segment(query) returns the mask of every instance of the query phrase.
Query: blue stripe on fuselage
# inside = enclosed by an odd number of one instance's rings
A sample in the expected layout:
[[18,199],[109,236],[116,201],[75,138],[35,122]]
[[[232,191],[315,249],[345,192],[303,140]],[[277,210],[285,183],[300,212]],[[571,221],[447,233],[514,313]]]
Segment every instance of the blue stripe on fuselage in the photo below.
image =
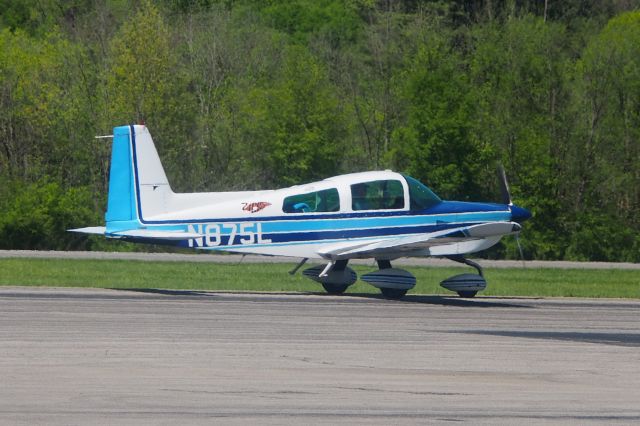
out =
[[[501,221],[508,221],[511,215],[507,210],[502,212],[466,213],[455,215],[435,215],[425,214],[421,215],[371,218],[336,218],[320,219],[308,216],[304,218],[292,220],[288,217],[279,217],[279,220],[263,221],[259,217],[218,220],[173,221],[171,225],[152,226],[150,229],[190,231],[187,225],[196,224],[208,224],[241,223],[246,222],[261,223],[262,232],[269,235],[311,232],[331,232],[372,231],[391,228],[398,234],[413,233],[409,230],[418,227],[428,227],[427,232],[479,223]],[[222,227],[221,234],[230,234],[231,230]]]
[[[354,229],[330,230],[319,230],[300,232],[293,231],[273,233],[265,232],[263,228],[260,232],[260,240],[269,242],[257,243],[253,235],[256,229],[251,227],[251,236],[239,232],[239,225],[234,225],[230,230],[228,226],[212,223],[207,226],[201,225],[187,228],[187,232],[205,232],[205,237],[197,239],[198,243],[194,243],[195,239],[182,241],[182,245],[215,248],[233,247],[264,246],[290,244],[330,242],[359,239],[381,238],[424,234],[474,225],[477,222],[458,222],[454,223],[439,223],[423,224],[418,226],[386,227],[373,227]],[[252,240],[250,244],[243,244],[242,240]],[[229,245],[232,233],[234,235],[233,244]],[[215,231],[204,229],[209,226],[213,226]],[[208,238],[212,238],[213,244],[207,243]],[[448,234],[442,237],[449,237],[452,235]],[[170,228],[176,230],[175,225]],[[161,228],[168,230],[167,226]],[[160,227],[152,227],[156,229]],[[464,237],[463,233],[460,237]]]
[[[235,234],[233,245],[228,245],[231,237],[229,232],[220,232],[219,240],[213,245],[208,245],[204,237],[199,245],[187,240],[178,241],[150,240],[146,242],[151,242],[189,247],[216,249],[222,250],[233,247],[256,247],[279,246],[290,244],[309,244],[323,242],[335,242],[349,240],[362,240],[401,236],[416,235],[469,226],[476,223],[449,223],[447,224],[435,224],[422,226],[400,227],[370,228],[333,231],[300,232],[262,233],[260,238],[270,240],[270,243],[256,243],[244,244],[240,241],[247,237],[241,234]],[[142,242],[142,238],[126,238]],[[450,237],[449,233],[442,237]]]
[[[273,243],[300,242],[319,242],[325,240],[336,240],[353,239],[369,237],[376,237],[399,236],[413,234],[421,234],[435,232],[448,229],[470,225],[468,224],[455,223],[457,224],[446,224],[419,226],[396,228],[391,227],[381,228],[373,228],[333,231],[306,232],[268,233],[263,231],[262,235],[264,239],[269,239]],[[230,237],[228,233],[221,235],[221,245],[228,245]],[[237,235],[233,245],[242,245]]]
[[293,220],[287,220],[281,217],[281,221],[271,221],[263,223],[262,228],[264,233],[278,232],[329,230],[368,229],[386,227],[404,227],[458,223],[463,222],[468,223],[473,222],[506,221],[510,219],[509,211],[494,212],[480,212],[453,214],[422,214],[418,215],[414,212],[412,216],[404,215],[385,217],[354,217],[335,219],[317,219],[310,217]]

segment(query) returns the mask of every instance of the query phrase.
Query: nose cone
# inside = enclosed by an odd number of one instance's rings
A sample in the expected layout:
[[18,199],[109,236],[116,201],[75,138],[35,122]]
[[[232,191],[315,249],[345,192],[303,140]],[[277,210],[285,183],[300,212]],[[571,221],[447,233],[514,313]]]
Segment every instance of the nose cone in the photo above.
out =
[[515,205],[511,205],[511,210],[512,220],[516,222],[520,223],[527,220],[531,218],[532,215],[530,211],[524,208]]

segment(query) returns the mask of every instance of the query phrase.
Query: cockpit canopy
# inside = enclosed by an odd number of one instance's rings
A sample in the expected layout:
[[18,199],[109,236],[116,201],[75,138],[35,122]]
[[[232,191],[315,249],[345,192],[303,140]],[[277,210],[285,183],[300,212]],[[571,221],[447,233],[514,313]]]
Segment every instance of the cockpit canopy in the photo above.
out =
[[[283,201],[283,213],[316,213],[360,211],[395,210],[405,210],[416,211],[428,208],[441,202],[440,198],[421,182],[409,176],[390,172],[372,172],[368,174],[358,174],[341,176],[316,183],[325,187],[314,190],[301,191],[297,194],[286,196]],[[328,184],[335,187],[327,188]]]
[[440,203],[442,200],[426,186],[419,181],[407,175],[402,175],[405,179],[409,187],[410,206],[410,210],[422,210]]

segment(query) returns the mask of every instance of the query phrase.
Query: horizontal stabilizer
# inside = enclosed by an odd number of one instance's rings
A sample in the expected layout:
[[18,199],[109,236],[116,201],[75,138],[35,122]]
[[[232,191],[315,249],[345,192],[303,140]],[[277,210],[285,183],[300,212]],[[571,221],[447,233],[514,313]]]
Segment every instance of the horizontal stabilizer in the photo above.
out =
[[120,231],[111,233],[110,236],[117,237],[148,238],[146,239],[178,240],[183,240],[203,237],[203,234],[191,232],[144,229],[134,229],[132,230]]
[[95,234],[104,235],[106,230],[106,227],[97,226],[95,227],[89,227],[73,229],[69,229],[68,231],[70,232],[74,232],[90,234]]
[[[162,239],[160,240],[183,240],[203,237],[203,234],[192,232],[185,232],[177,230],[164,230],[142,229],[132,229],[130,230],[112,232],[106,235],[110,237],[131,238]],[[98,234],[102,235],[106,234],[106,227],[88,227],[86,228],[71,229],[68,231],[90,234]]]

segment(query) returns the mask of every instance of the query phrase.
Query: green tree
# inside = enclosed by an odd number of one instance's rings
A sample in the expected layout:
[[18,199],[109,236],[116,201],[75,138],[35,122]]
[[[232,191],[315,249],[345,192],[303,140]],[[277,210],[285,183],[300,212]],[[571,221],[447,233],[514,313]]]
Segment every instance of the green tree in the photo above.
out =
[[128,20],[122,26],[111,40],[109,66],[103,76],[104,88],[102,103],[104,110],[101,122],[106,132],[115,124],[132,123],[147,123],[153,130],[154,140],[159,148],[160,155],[166,159],[167,171],[171,182],[179,188],[187,187],[190,165],[197,153],[197,149],[189,131],[193,105],[193,100],[186,87],[186,80],[178,61],[176,52],[171,43],[170,32],[159,11],[149,0],[143,0],[137,12]]
[[[367,170],[384,168],[392,166],[390,153],[394,145],[394,130],[402,121],[402,84],[401,75],[404,65],[404,58],[417,44],[411,34],[407,34],[404,29],[407,19],[399,12],[395,3],[388,2],[383,5],[374,5],[362,8],[367,25],[361,32],[360,42],[340,52],[334,68],[334,78],[343,88],[343,97],[353,131],[351,150],[347,150],[353,170]],[[331,54],[323,55],[330,60]]]
[[[75,170],[84,170],[85,152],[79,142],[87,135],[83,132],[87,109],[86,93],[80,92],[70,65],[83,60],[76,46],[65,39],[61,34],[54,32],[41,39],[31,37],[19,30],[12,32],[3,29],[0,33],[0,173],[30,181],[47,174],[74,182],[80,179]],[[73,150],[75,155],[70,155]]]
[[[630,12],[611,19],[601,33],[590,42],[577,66],[575,117],[577,122],[571,155],[573,167],[570,174],[575,189],[573,198],[575,211],[574,228],[569,249],[572,256],[588,258],[594,255],[599,259],[615,257],[626,260],[640,260],[638,252],[639,244],[636,236],[640,230],[640,220],[637,213],[640,209],[640,99],[640,12]],[[596,223],[598,228],[608,228],[605,239],[598,238],[601,249],[595,255],[584,242],[590,230]],[[625,235],[624,239],[615,237]]]
[[93,203],[92,191],[86,187],[81,187],[65,189],[59,184],[45,177],[34,183],[26,184],[18,180],[0,180],[0,195],[2,195],[0,205],[0,247],[7,249],[55,249],[62,250],[87,248],[87,240],[78,238],[74,234],[68,233],[67,229],[78,227],[97,222],[99,218]]
[[290,35],[295,42],[305,44],[313,37],[321,37],[327,39],[334,48],[354,41],[362,25],[362,21],[358,15],[358,4],[354,2],[347,2],[339,0],[271,0],[266,2],[262,1],[249,1],[253,9],[258,9],[266,24]]
[[489,145],[481,143],[472,132],[472,124],[474,116],[474,94],[465,70],[463,58],[451,48],[447,33],[434,29],[424,36],[424,41],[411,59],[402,79],[405,83],[403,94],[406,103],[407,123],[396,128],[395,137],[397,142],[392,153],[396,167],[430,184],[436,192],[449,199],[483,199],[487,192],[480,184],[480,169],[492,160],[492,155]]
[[245,163],[260,179],[261,184],[267,187],[294,184],[330,176],[338,170],[341,163],[341,142],[344,128],[335,92],[322,66],[300,47],[291,47],[286,52],[282,72],[273,86],[253,89],[247,95],[243,105],[244,125],[250,136],[251,143],[244,152]]
[[528,15],[521,18],[512,18],[503,24],[491,23],[475,28],[473,32],[474,46],[470,63],[470,72],[477,91],[477,114],[473,130],[479,139],[491,145],[508,173],[514,200],[533,210],[537,218],[526,226],[526,252],[535,258],[556,258],[562,256],[567,243],[561,240],[567,234],[564,226],[562,194],[559,189],[566,166],[566,118],[562,113],[566,108],[568,96],[566,85],[563,49],[566,45],[564,26]]
[[66,24],[73,25],[77,16],[90,8],[90,0],[84,0],[0,0],[0,28],[7,28],[12,31],[21,30],[26,32],[31,35],[43,35],[51,32],[53,26]]
[[251,120],[243,121],[241,112],[253,107],[246,104],[246,94],[257,88],[273,84],[274,77],[280,74],[286,45],[285,38],[272,29],[266,28],[253,19],[236,16],[225,8],[213,6],[209,11],[186,15],[174,23],[173,30],[176,39],[180,40],[183,71],[188,79],[188,87],[194,98],[193,125],[191,132],[197,153],[190,165],[190,179],[195,190],[216,190],[236,188],[251,188],[255,183],[253,177],[244,173],[251,168],[244,164],[244,152],[251,152],[251,145],[255,143],[248,135],[245,124],[252,125]]

